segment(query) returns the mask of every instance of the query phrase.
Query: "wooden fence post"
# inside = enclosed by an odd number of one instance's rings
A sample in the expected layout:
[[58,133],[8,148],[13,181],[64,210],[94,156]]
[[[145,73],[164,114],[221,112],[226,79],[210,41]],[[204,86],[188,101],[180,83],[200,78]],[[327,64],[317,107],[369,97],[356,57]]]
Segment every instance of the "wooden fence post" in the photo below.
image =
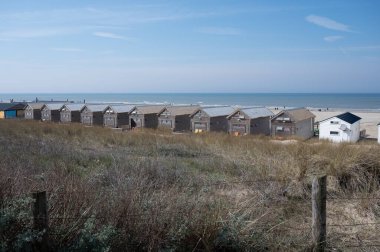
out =
[[40,242],[38,242],[37,247],[38,245],[40,251],[48,251],[48,219],[48,215],[47,196],[46,191],[41,191],[43,192],[36,192],[32,194],[33,200],[34,198],[33,211],[33,228],[38,231],[42,233],[42,238]]
[[314,177],[312,184],[312,229],[313,247],[313,251],[324,251],[326,246],[326,195],[327,191],[326,176],[320,177]]

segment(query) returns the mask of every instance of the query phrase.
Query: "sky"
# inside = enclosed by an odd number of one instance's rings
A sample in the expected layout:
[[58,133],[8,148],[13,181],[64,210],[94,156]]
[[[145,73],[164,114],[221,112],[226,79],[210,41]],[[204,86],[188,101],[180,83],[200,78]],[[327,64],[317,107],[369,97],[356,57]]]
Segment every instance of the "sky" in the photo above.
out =
[[322,0],[318,1],[288,0],[277,1],[271,0],[162,0],[148,1],[110,0],[106,1],[94,0],[41,0],[37,1],[23,0],[2,0],[0,4],[0,93],[29,93],[33,92],[62,93],[85,93],[178,92],[223,92],[246,93],[266,92],[347,93],[380,93],[380,0]]

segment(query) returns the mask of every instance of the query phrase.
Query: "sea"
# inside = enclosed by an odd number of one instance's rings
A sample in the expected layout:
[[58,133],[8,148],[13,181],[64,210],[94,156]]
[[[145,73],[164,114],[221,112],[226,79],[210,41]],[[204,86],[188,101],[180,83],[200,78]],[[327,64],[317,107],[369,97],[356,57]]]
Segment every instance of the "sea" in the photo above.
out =
[[68,101],[92,103],[121,103],[144,104],[165,104],[182,105],[186,104],[213,105],[255,106],[277,107],[280,109],[286,108],[305,107],[319,109],[338,109],[342,108],[356,110],[371,110],[380,111],[380,93],[363,94],[319,93],[16,93],[0,94],[0,102],[8,102],[12,99],[15,101],[35,101],[36,99],[40,101]]

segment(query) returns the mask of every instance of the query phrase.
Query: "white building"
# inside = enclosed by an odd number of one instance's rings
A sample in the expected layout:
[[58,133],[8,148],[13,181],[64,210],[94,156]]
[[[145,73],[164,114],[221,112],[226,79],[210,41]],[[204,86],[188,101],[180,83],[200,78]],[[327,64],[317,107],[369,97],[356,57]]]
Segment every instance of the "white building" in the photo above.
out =
[[320,121],[319,126],[319,139],[325,139],[330,140],[333,142],[357,142],[360,137],[360,122],[361,118],[353,114],[348,112]]

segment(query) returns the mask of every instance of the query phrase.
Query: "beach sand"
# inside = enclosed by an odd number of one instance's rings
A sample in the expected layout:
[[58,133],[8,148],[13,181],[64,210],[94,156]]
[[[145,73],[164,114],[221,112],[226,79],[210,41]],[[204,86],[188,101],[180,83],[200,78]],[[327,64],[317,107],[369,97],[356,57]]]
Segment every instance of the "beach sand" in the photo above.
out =
[[[357,111],[348,109],[347,110],[343,109],[335,109],[323,110],[319,111],[319,109],[317,109],[309,108],[312,113],[316,116],[315,121],[316,122],[318,122],[346,112],[349,112],[358,116],[362,118],[361,122],[360,123],[360,129],[362,130],[366,130],[366,137],[369,138],[376,138],[378,137],[378,133],[377,124],[380,123],[380,111],[375,111],[367,110],[369,111],[361,110]],[[271,108],[272,112],[275,114],[279,113],[282,110],[275,110]]]

